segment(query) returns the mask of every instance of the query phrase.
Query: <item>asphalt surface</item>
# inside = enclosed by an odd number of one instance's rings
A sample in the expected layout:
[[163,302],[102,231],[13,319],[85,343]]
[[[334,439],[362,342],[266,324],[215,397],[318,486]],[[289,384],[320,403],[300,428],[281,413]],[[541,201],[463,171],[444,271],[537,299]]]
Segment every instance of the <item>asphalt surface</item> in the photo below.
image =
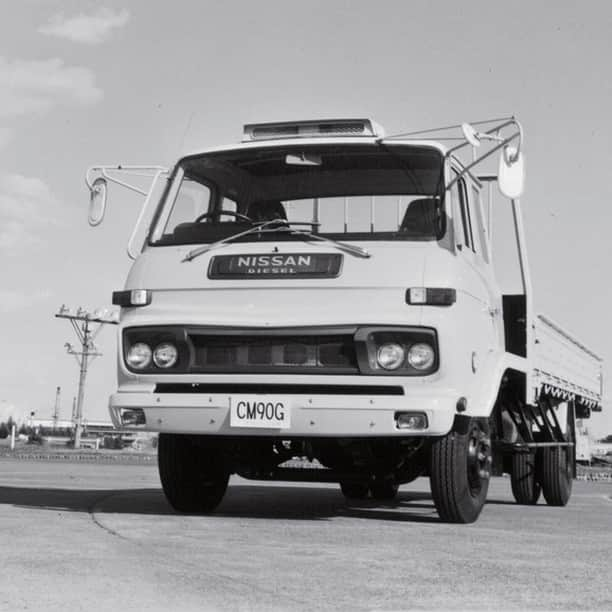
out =
[[508,479],[493,479],[488,502],[478,522],[472,525],[448,525],[438,522],[425,478],[401,488],[397,501],[380,505],[370,502],[347,504],[337,486],[249,482],[236,477],[216,514],[204,517],[176,515],[165,501],[155,467],[0,460],[0,610],[403,610],[426,609],[612,609],[612,484],[575,482],[572,499],[566,508],[522,507],[513,503]]

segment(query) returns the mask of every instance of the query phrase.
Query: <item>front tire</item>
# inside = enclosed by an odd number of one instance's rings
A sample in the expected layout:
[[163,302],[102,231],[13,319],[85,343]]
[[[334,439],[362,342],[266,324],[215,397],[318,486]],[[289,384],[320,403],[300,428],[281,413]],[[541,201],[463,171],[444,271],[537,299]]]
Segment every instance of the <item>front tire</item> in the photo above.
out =
[[477,519],[485,503],[489,484],[492,456],[490,438],[485,424],[479,420],[466,417],[457,417],[452,431],[446,436],[433,443],[431,450],[430,480],[433,499],[440,518],[445,522],[456,523],[472,523]]
[[194,514],[204,514],[213,511],[221,501],[227,489],[229,474],[221,453],[215,449],[207,448],[202,441],[192,436],[162,433],[159,437],[158,448],[158,465],[160,478],[164,493],[171,506],[178,512]]

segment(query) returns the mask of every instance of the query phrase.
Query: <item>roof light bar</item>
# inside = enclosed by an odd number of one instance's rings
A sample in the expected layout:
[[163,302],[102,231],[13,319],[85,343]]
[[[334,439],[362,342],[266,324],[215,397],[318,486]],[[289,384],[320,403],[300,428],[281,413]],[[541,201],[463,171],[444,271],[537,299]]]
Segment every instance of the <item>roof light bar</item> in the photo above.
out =
[[329,119],[325,120],[317,120],[252,124],[244,125],[243,142],[292,138],[332,137],[337,136],[362,137],[384,137],[384,129],[373,121],[369,119]]

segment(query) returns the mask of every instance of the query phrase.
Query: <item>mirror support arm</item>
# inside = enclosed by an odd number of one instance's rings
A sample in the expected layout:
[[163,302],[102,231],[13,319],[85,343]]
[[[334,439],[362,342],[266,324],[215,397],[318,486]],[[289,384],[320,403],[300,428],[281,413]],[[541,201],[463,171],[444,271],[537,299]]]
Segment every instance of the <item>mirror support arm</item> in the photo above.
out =
[[152,172],[157,174],[167,172],[167,168],[159,166],[133,166],[111,165],[104,165],[102,166],[93,166],[88,169],[86,173],[85,180],[87,186],[90,191],[93,189],[93,180],[92,176],[95,174],[100,174],[109,181],[136,192],[143,196],[147,196],[148,192],[136,186],[121,180],[115,176],[108,173],[113,171],[146,177],[151,177]]
[[[447,190],[451,188],[464,174],[468,173],[471,169],[517,138],[521,139],[521,131],[519,131],[504,139],[482,155],[463,168],[462,172],[452,179],[446,186]],[[448,150],[445,156],[447,158],[454,152],[465,145],[466,143],[461,144]]]
[[[527,253],[525,232],[519,198],[511,200],[516,242],[518,252],[522,284],[525,297],[526,355],[526,360],[529,365],[533,358],[533,349],[535,345],[534,330],[534,319],[532,297],[532,288],[530,270]],[[533,373],[532,378],[527,380],[527,384],[525,390],[526,396],[524,400],[527,404],[532,401],[530,394],[534,386]],[[528,367],[527,372],[533,372],[533,368]]]
[[136,236],[141,225],[143,219],[149,207],[155,188],[160,176],[167,171],[163,168],[159,168],[155,173],[152,179],[149,189],[140,211],[127,245],[127,254],[130,259],[135,260],[139,253],[133,248],[136,240]]

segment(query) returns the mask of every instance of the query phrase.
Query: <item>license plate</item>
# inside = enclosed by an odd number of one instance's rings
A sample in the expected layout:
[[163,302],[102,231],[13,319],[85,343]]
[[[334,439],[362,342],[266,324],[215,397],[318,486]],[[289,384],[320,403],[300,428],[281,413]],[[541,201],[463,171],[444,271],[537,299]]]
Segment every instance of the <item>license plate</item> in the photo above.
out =
[[230,427],[267,428],[286,429],[290,427],[290,419],[291,413],[290,402],[289,398],[276,396],[243,396],[243,397],[230,397]]

